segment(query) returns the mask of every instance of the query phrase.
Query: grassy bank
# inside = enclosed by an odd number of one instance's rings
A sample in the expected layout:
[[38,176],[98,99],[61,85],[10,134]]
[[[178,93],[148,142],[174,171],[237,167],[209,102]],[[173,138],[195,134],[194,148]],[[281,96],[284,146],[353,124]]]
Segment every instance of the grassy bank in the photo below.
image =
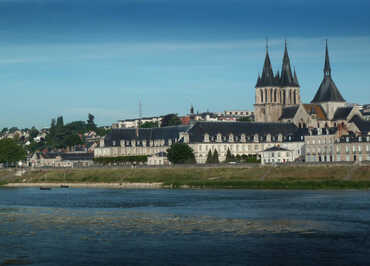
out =
[[282,167],[230,168],[204,168],[200,167],[188,168],[159,168],[131,169],[123,168],[115,169],[111,168],[81,169],[61,169],[39,170],[27,171],[22,177],[10,176],[8,172],[4,174],[0,172],[0,184],[5,182],[14,183],[101,183],[163,183],[164,187],[178,188],[182,187],[205,188],[239,188],[262,189],[366,189],[370,188],[370,166],[280,166]]

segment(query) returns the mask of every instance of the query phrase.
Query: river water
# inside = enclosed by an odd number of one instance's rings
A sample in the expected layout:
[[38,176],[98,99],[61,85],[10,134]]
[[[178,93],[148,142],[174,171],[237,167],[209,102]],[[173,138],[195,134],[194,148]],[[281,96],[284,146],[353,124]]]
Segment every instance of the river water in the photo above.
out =
[[37,188],[0,188],[0,265],[18,264],[43,265],[370,265],[370,191],[308,191],[244,190],[173,190],[68,189],[56,188],[49,191],[41,191]]

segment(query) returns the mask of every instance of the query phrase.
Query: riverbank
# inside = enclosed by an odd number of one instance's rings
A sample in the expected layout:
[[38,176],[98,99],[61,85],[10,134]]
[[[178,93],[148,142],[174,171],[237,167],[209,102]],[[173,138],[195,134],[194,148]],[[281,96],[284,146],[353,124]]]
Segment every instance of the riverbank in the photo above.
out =
[[0,184],[10,186],[59,186],[66,183],[71,187],[77,186],[82,187],[151,188],[219,188],[272,189],[370,189],[370,165],[341,165],[317,165],[313,166],[299,165],[300,166],[256,167],[227,167],[157,168],[97,168],[75,169],[29,169],[20,176],[16,175],[15,171],[0,170]]

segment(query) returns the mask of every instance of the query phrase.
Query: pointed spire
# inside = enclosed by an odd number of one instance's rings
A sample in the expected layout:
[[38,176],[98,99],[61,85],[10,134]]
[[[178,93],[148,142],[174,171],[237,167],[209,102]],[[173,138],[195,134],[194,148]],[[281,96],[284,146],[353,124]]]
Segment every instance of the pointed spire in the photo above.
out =
[[345,102],[345,101],[335,84],[331,76],[331,69],[329,59],[327,40],[326,42],[326,51],[325,58],[324,73],[324,77],[322,82],[311,103],[330,102]]
[[294,84],[295,82],[296,86],[299,86],[299,84],[296,72],[295,67],[294,68]]
[[283,59],[281,75],[281,85],[284,86],[295,86],[294,81],[292,74],[291,68],[290,61],[287,48],[287,42],[285,39],[285,46]]
[[328,47],[327,39],[326,41],[326,50],[325,59],[324,72],[324,76],[331,76],[331,70],[329,58]]
[[274,81],[274,76],[270,59],[268,51],[268,40],[266,40],[266,54],[263,68],[262,75],[259,79],[259,82],[257,82],[257,86],[263,87],[266,86],[272,86],[275,84]]

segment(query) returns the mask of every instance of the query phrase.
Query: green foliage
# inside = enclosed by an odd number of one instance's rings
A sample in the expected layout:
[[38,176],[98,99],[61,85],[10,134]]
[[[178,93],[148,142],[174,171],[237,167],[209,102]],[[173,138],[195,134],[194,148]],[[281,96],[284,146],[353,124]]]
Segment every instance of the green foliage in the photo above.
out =
[[63,128],[64,127],[64,123],[63,116],[59,116],[57,119],[56,123],[56,127],[59,128]]
[[8,127],[7,129],[6,127],[2,129],[1,134],[6,134],[4,133],[8,132]]
[[195,163],[195,157],[193,151],[193,150],[190,146],[185,143],[173,143],[169,149],[167,149],[167,154],[168,160],[174,164],[190,164]]
[[12,127],[9,129],[9,133],[13,133],[17,131],[18,130],[20,130],[16,127]]
[[254,121],[252,117],[239,117],[237,120],[237,121],[242,122],[253,122]]
[[213,156],[211,150],[209,150],[207,157],[206,163],[208,164],[213,163]]
[[257,158],[257,155],[246,155],[244,154],[240,156],[239,162],[254,163],[260,163],[260,159]]
[[16,163],[16,162],[24,160],[26,156],[26,153],[22,146],[18,145],[14,140],[10,139],[4,139],[0,140],[0,163]]
[[166,114],[162,119],[161,123],[161,127],[174,126],[183,124],[181,122],[181,121],[177,115],[178,114]]
[[33,126],[30,131],[30,135],[31,139],[36,138],[39,133],[40,132],[36,129],[37,128]]
[[46,146],[50,149],[71,147],[77,145],[83,144],[83,139],[79,136],[85,133],[91,131],[97,131],[98,135],[105,136],[106,132],[104,128],[98,130],[94,122],[94,118],[95,118],[92,114],[88,114],[88,118],[87,122],[83,121],[74,121],[65,125],[62,116],[58,117],[57,120],[52,119],[49,133],[46,137]]
[[206,163],[219,163],[219,156],[217,150],[214,150],[213,155],[210,149],[207,156],[207,160]]
[[94,121],[95,117],[91,114],[89,112],[88,116],[87,125],[87,130],[90,131],[95,131],[96,129],[96,125]]
[[217,150],[215,150],[213,154],[213,163],[219,163],[219,156]]
[[228,148],[226,156],[225,162],[229,162],[234,161],[235,158],[234,157],[231,153],[229,148]]
[[141,123],[140,128],[155,128],[159,127],[159,126],[158,122],[146,122],[142,124]]
[[96,128],[95,133],[96,131],[97,135],[102,136],[108,135],[106,134],[111,130],[107,130],[103,127],[98,127],[100,128]]
[[105,157],[93,158],[94,162],[105,165],[109,164],[118,163],[143,163],[147,162],[147,160],[148,156],[142,155],[144,156],[128,156],[110,157]]

